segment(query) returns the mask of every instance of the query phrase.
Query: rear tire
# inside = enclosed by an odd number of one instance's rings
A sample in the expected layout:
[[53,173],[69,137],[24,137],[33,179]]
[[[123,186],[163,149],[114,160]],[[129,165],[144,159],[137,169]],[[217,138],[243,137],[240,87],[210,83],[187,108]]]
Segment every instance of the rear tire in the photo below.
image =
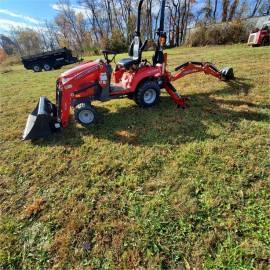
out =
[[92,106],[86,103],[80,103],[75,107],[74,114],[75,120],[85,127],[89,127],[92,126],[98,122],[98,115],[96,109]]
[[147,81],[140,85],[135,94],[135,101],[139,106],[144,108],[151,107],[155,105],[159,102],[160,92],[160,88],[157,82],[153,81]]
[[127,94],[127,98],[133,100],[134,98],[134,93],[129,93],[131,94]]
[[44,70],[46,71],[50,71],[52,69],[50,65],[51,64],[45,63],[43,66]]
[[42,69],[41,68],[39,64],[34,64],[32,68],[33,71],[36,72],[41,72]]
[[268,38],[264,38],[262,41],[262,46],[265,46],[270,45],[270,39]]

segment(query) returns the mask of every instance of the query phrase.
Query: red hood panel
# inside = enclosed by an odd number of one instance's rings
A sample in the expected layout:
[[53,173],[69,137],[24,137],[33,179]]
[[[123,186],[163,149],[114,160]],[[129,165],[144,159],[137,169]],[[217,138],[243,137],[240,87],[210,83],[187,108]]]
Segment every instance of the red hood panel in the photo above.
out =
[[83,63],[77,66],[66,71],[59,76],[62,78],[71,78],[80,74],[86,71],[87,71],[92,68],[97,68],[98,70],[99,64],[99,60],[94,60],[96,61],[91,61]]

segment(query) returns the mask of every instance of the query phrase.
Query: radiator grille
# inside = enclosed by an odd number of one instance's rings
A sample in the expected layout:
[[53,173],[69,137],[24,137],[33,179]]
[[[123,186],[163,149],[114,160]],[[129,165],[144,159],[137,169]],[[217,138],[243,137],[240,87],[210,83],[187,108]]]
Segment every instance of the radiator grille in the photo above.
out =
[[255,42],[256,34],[250,34],[248,41],[248,44],[254,44]]
[[61,106],[62,104],[61,105],[62,99],[62,93],[61,89],[60,89],[58,84],[60,83],[58,81],[56,84],[56,100],[57,116],[57,121],[61,121]]

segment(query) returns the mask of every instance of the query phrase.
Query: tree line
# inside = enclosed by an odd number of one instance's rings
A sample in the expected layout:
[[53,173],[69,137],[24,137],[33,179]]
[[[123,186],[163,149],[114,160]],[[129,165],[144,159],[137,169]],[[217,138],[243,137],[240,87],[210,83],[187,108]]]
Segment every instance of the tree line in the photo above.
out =
[[[45,21],[40,27],[24,29],[22,28],[12,28],[8,34],[0,35],[0,45],[8,55],[16,54],[23,55],[27,55],[39,52],[56,49],[62,47],[68,47],[80,53],[98,53],[101,48],[107,48],[118,52],[125,51],[133,36],[136,24],[138,0],[78,0],[78,5],[74,6],[69,0],[59,0],[56,6],[58,13],[52,21]],[[242,18],[265,14],[270,14],[270,0],[254,0],[252,4],[248,4],[247,0],[205,0],[202,2],[194,0],[167,0],[166,5],[166,20],[165,24],[168,35],[168,42],[171,47],[178,46],[184,43],[188,27],[200,24],[207,25],[219,22],[228,22]],[[141,29],[142,39],[149,39],[149,46],[154,43],[155,33],[159,25],[160,4],[160,0],[145,0],[143,5],[141,22],[142,24]]]

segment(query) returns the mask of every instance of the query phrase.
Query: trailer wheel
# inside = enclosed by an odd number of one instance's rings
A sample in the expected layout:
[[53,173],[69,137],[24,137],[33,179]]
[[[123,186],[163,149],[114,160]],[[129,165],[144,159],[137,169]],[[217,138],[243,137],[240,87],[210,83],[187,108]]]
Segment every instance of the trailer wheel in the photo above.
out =
[[43,66],[44,70],[46,71],[50,71],[51,70],[51,66],[47,63],[46,62]]
[[159,102],[160,92],[160,88],[157,82],[153,81],[148,81],[140,85],[135,94],[135,101],[140,107],[144,107],[144,108],[153,106]]
[[41,68],[39,64],[35,64],[32,66],[32,70],[35,72],[40,72],[41,70]]
[[86,103],[80,103],[75,107],[74,114],[75,120],[81,124],[82,126],[89,127],[96,123],[97,123],[98,115],[96,109],[92,106]]

